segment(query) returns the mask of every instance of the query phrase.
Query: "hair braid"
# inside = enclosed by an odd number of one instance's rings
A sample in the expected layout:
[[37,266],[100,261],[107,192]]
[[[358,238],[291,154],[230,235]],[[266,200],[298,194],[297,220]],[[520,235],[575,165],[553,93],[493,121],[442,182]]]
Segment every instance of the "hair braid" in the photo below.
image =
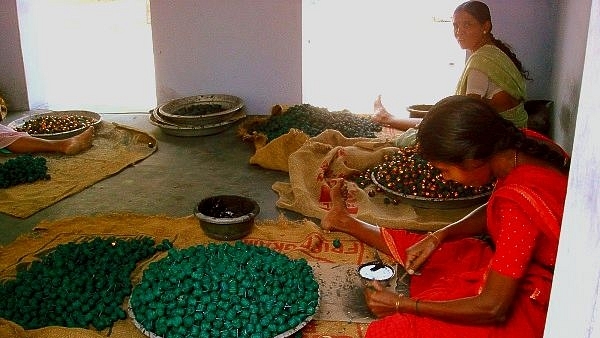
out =
[[524,153],[531,156],[549,163],[561,171],[568,172],[570,165],[570,159],[565,157],[565,156],[556,150],[552,149],[549,145],[540,140],[526,136],[524,132],[520,130],[511,123],[510,122],[506,129],[508,138],[512,140],[512,146],[520,152]]
[[518,128],[510,121],[505,119],[499,115],[488,105],[481,100],[461,95],[454,95],[441,100],[433,106],[420,124],[417,134],[417,140],[419,144],[419,151],[423,157],[429,161],[438,161],[452,163],[460,163],[467,159],[486,159],[495,154],[506,150],[513,149],[549,163],[564,172],[568,171],[570,162],[560,151],[560,147],[551,147],[552,143],[528,136],[524,131]]
[[504,52],[512,61],[515,65],[524,78],[528,80],[533,80],[530,77],[529,71],[526,70],[522,64],[522,62],[518,59],[516,55],[512,50],[510,46],[499,39],[496,39],[490,31],[489,35],[494,45]]

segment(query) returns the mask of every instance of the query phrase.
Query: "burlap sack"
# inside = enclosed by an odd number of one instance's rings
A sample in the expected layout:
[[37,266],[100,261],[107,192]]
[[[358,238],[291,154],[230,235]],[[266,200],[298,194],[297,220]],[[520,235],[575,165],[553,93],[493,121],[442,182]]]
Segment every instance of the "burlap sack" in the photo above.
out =
[[[249,159],[249,163],[271,170],[277,170],[286,172],[289,170],[288,163],[288,159],[289,155],[299,149],[304,142],[309,139],[308,135],[298,129],[292,129],[287,133],[269,141],[266,135],[255,131],[260,125],[268,121],[269,116],[256,116],[251,118],[246,119],[242,125],[238,128],[238,134],[244,141],[252,144],[254,148],[255,152]],[[278,105],[272,107],[270,114],[272,116],[283,114],[289,107],[288,105]]]
[[[380,139],[346,138],[336,130],[328,130],[315,137],[310,139],[298,150],[289,156],[289,182],[276,182],[271,188],[279,194],[278,207],[294,211],[310,217],[321,219],[330,207],[329,186],[328,181],[333,178],[344,177],[363,171],[383,161],[384,155],[397,152],[394,140]],[[404,229],[426,231],[435,230],[466,215],[472,208],[466,208],[448,210],[426,209],[417,209],[406,203],[394,204],[386,202],[386,196],[379,194],[371,198],[367,191],[359,188],[354,183],[348,182],[353,193],[348,204],[350,212],[355,214],[357,218],[374,224]]]
[[288,163],[289,155],[293,153],[301,147],[309,138],[309,136],[301,131],[296,129],[292,129],[287,133],[277,138],[261,147],[257,147],[254,155],[250,157],[249,163],[252,164],[258,165],[266,169],[277,170],[287,172],[289,171],[289,167]]

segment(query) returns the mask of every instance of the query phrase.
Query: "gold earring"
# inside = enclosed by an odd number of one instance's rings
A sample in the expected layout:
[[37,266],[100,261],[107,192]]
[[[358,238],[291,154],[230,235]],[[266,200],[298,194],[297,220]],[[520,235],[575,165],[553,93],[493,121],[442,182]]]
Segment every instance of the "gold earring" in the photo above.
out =
[[483,33],[484,35],[487,34],[487,31],[484,30]]

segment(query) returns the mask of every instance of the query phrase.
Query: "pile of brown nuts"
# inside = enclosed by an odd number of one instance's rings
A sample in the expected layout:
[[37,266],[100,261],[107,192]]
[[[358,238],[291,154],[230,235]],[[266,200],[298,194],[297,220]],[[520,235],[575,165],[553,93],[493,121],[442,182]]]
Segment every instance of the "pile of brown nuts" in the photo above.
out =
[[98,121],[95,119],[87,116],[79,115],[55,115],[57,116],[48,115],[46,116],[42,116],[29,120],[19,127],[15,128],[17,131],[26,132],[32,135],[49,134],[53,134],[72,131],[89,126]]
[[[493,189],[493,183],[478,187],[468,186],[452,181],[447,181],[443,179],[441,173],[419,155],[414,147],[400,148],[396,153],[384,156],[383,162],[375,166],[364,171],[352,179],[363,189],[374,183],[373,180],[376,180],[378,184],[399,195],[412,196],[435,199],[451,199],[474,196],[486,193]],[[383,192],[380,186],[372,190],[368,193],[372,197],[378,192]]]

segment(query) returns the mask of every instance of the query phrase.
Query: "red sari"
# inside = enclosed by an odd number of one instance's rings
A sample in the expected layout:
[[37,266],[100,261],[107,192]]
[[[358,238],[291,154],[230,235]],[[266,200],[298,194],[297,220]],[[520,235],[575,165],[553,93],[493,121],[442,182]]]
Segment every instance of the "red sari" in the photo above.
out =
[[[413,276],[411,280],[411,297],[423,300],[450,300],[478,295],[484,283],[487,271],[492,270],[519,281],[519,288],[508,319],[501,325],[471,325],[459,324],[408,314],[396,314],[372,322],[367,331],[366,337],[417,337],[421,338],[480,337],[542,337],[545,323],[558,245],[558,237],[562,218],[567,185],[567,176],[556,171],[531,165],[520,165],[505,178],[498,181],[487,206],[487,231],[494,245],[494,250],[485,242],[474,238],[468,238],[442,243],[422,268],[420,276]],[[424,236],[403,230],[383,229],[382,235],[395,259],[402,264],[406,257],[405,250]]]

